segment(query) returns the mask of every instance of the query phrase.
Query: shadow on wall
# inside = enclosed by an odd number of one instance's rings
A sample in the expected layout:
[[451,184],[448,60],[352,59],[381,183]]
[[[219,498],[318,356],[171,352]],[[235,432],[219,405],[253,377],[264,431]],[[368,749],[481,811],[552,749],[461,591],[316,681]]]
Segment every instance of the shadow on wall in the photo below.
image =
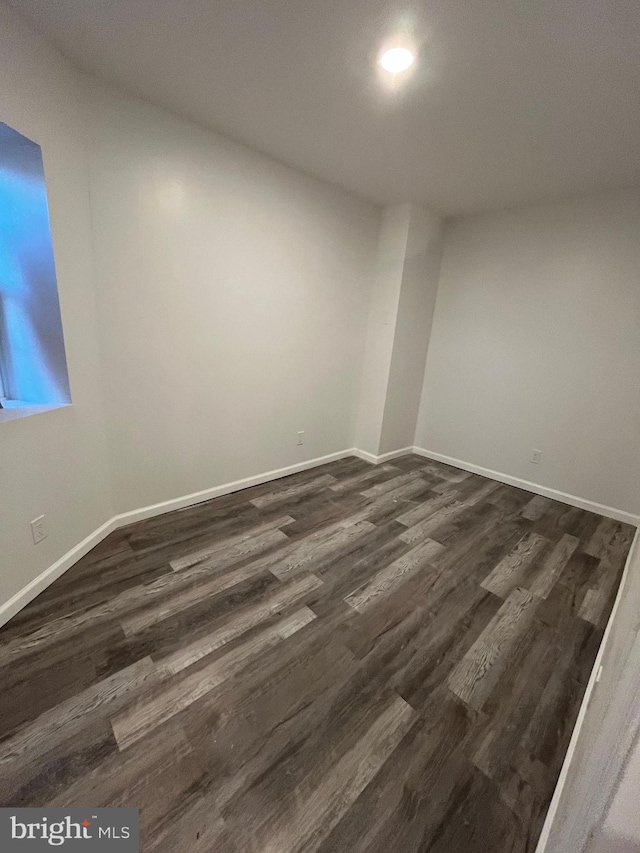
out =
[[630,839],[619,836],[615,833],[605,829],[596,833],[592,838],[584,853],[640,853],[640,842],[637,840]]
[[71,401],[57,286],[41,147],[0,121],[0,362],[3,391],[7,398],[35,404],[63,404]]

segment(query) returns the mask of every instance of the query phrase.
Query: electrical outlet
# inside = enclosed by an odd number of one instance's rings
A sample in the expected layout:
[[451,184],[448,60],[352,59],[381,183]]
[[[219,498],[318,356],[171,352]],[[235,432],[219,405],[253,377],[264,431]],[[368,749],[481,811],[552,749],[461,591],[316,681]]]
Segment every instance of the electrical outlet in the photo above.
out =
[[47,532],[45,520],[45,516],[43,515],[31,521],[31,529],[34,544],[37,544],[47,537]]
[[297,434],[297,445],[300,446],[304,444],[304,431],[298,431]]
[[531,463],[536,464],[540,463],[542,454],[542,451],[538,449],[533,449],[531,453],[530,460]]

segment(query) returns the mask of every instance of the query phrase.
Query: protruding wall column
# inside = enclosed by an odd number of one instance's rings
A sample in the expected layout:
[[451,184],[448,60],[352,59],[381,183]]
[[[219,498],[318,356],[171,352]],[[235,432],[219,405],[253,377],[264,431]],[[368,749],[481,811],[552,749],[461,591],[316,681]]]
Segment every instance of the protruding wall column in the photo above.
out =
[[375,272],[375,279],[367,331],[356,436],[356,447],[375,457],[413,445],[417,417],[437,288],[441,254],[443,224],[441,218],[415,205],[404,204],[388,208],[383,213]]

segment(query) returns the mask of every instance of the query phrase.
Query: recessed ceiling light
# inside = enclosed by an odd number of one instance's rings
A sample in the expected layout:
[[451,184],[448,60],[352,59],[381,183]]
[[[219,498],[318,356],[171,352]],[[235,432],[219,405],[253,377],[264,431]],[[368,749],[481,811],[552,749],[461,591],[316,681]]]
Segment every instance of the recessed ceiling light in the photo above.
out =
[[415,60],[415,56],[413,52],[407,48],[403,47],[396,47],[387,50],[382,54],[379,61],[381,66],[387,71],[394,74],[400,73],[406,70],[412,65]]

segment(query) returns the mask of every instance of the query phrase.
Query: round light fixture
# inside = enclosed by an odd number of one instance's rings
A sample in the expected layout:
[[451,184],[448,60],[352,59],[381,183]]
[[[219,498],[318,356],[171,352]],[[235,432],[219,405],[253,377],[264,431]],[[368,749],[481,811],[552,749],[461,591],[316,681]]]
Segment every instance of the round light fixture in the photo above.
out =
[[383,69],[393,74],[401,73],[409,68],[415,60],[415,56],[413,52],[407,48],[403,47],[397,47],[386,50],[380,57],[379,62]]

